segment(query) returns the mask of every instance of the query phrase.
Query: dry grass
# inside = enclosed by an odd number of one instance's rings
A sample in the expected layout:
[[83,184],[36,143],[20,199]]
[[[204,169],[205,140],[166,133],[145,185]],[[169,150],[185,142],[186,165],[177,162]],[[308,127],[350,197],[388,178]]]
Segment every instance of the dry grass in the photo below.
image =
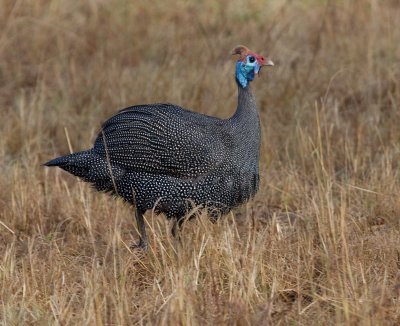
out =
[[[80,325],[183,324],[267,324],[334,325],[338,324],[393,325],[400,323],[400,197],[399,154],[400,138],[400,31],[398,24],[400,5],[398,1],[355,0],[351,1],[247,1],[206,1],[201,5],[194,1],[114,1],[0,0],[0,169],[0,320],[3,325],[42,324]],[[44,169],[40,164],[58,154],[68,153],[67,130],[74,150],[89,148],[101,122],[120,108],[133,104],[167,101],[218,117],[228,117],[235,109],[236,89],[233,77],[234,63],[227,53],[237,43],[243,43],[264,54],[270,54],[278,66],[264,71],[254,86],[261,114],[263,132],[261,189],[254,201],[213,225],[203,216],[186,224],[181,245],[170,236],[168,221],[147,213],[151,249],[145,257],[129,250],[129,244],[137,239],[132,210],[121,202],[93,191],[85,184],[56,169]],[[287,211],[300,215],[293,227],[284,222],[281,212]]]

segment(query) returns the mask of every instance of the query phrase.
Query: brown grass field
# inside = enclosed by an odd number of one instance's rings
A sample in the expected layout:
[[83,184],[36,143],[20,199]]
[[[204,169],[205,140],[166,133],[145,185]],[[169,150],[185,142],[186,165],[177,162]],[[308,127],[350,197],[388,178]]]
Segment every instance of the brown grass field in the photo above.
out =
[[[0,0],[0,325],[328,325],[399,325],[400,321],[400,10],[399,0],[216,1],[114,1]],[[234,80],[234,59],[229,53],[234,46],[241,43],[273,59],[277,66],[262,71],[261,76],[253,82],[262,123],[261,188],[254,200],[213,224],[203,215],[185,224],[180,243],[170,235],[170,221],[149,211],[145,216],[151,245],[147,255],[128,247],[138,239],[132,209],[121,201],[94,191],[86,184],[58,169],[43,168],[41,164],[58,155],[89,148],[102,122],[119,109],[134,104],[161,102],[175,103],[199,112],[220,117],[229,117],[236,109],[236,86]]]

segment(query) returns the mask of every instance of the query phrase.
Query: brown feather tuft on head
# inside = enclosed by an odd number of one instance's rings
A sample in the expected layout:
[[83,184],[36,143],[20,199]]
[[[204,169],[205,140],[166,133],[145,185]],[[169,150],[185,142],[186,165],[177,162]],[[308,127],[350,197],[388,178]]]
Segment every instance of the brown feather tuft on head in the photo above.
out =
[[233,49],[231,53],[232,55],[236,55],[236,54],[240,55],[241,60],[246,54],[250,52],[250,51],[246,46],[242,45],[238,45]]

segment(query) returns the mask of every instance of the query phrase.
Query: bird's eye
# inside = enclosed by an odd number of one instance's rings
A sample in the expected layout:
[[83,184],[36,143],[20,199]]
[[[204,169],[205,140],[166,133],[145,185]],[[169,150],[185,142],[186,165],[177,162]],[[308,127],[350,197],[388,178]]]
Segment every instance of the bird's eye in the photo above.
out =
[[249,62],[252,63],[256,62],[255,61],[255,57],[254,56],[250,56],[249,58]]

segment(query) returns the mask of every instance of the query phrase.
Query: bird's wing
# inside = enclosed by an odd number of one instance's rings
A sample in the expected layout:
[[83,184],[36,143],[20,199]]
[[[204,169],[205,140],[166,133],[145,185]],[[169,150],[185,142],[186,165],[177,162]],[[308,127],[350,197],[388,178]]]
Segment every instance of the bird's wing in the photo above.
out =
[[229,134],[224,131],[222,120],[188,111],[182,108],[168,104],[156,104],[130,107],[119,112],[104,123],[94,145],[94,151],[108,159],[111,165],[116,164],[124,168],[128,171],[138,171],[168,175],[181,178],[195,178],[216,168],[226,159],[229,154],[230,141]]

